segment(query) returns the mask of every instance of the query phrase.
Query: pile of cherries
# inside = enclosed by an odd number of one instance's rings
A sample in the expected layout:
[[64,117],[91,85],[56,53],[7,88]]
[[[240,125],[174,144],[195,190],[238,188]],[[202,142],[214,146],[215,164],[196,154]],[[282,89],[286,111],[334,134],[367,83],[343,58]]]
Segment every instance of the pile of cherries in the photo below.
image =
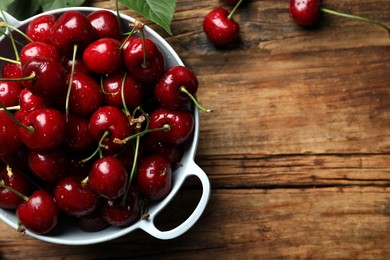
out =
[[[107,10],[100,10],[87,14],[76,11],[68,11],[58,16],[46,14],[37,17],[29,23],[24,32],[2,21],[1,25],[14,33],[7,36],[13,47],[1,46],[14,50],[15,57],[0,57],[4,62],[0,83],[0,208],[15,210],[22,230],[27,229],[35,233],[44,234],[55,228],[62,216],[71,217],[83,231],[98,231],[110,225],[127,226],[142,218],[147,217],[147,205],[166,197],[172,187],[172,172],[180,163],[186,141],[191,137],[195,123],[191,108],[194,103],[202,110],[208,111],[199,105],[194,97],[198,87],[197,77],[191,70],[183,66],[166,67],[164,56],[156,44],[143,33],[143,24],[138,22],[129,26],[129,32],[122,32],[116,15]],[[23,36],[23,41],[15,40],[14,34]]]

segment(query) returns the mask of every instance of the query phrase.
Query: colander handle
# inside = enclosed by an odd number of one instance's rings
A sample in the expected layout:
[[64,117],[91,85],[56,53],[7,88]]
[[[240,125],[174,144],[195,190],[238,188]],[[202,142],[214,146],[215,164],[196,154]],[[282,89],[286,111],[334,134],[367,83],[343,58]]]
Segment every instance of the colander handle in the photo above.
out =
[[2,11],[0,14],[0,18],[5,21],[12,26],[17,27],[21,24],[21,21],[18,20],[10,14],[5,11]]
[[190,176],[194,176],[198,177],[202,185],[203,191],[200,199],[198,204],[195,209],[187,219],[178,226],[170,230],[164,231],[159,230],[155,225],[154,220],[158,214],[150,216],[150,218],[141,222],[140,228],[151,235],[159,239],[166,240],[175,238],[181,235],[190,229],[200,217],[204,210],[208,202],[210,195],[210,183],[208,178],[206,174],[195,162],[191,161],[191,164],[187,168],[186,178]]

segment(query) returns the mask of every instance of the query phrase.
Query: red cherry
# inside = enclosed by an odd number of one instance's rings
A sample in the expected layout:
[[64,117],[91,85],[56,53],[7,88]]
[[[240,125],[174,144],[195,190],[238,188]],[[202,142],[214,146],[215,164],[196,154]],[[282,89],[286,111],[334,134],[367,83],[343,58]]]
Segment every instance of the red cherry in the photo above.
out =
[[182,90],[183,88],[187,91],[194,96],[198,88],[198,81],[196,75],[189,69],[183,66],[176,66],[169,68],[158,82],[154,90],[155,96],[161,105],[167,108],[174,109],[182,109],[188,107],[191,100],[188,94],[184,93]]
[[148,135],[142,138],[142,140],[147,154],[157,154],[166,157],[171,164],[172,165],[174,165],[179,164],[184,152],[184,146],[183,144],[177,145],[171,145],[157,141],[153,140],[152,135]]
[[294,21],[301,25],[306,26],[312,26],[318,23],[320,16],[320,10],[321,0],[290,0],[290,14]]
[[107,38],[112,38],[118,40],[121,38],[121,34],[120,27],[117,17],[113,12],[106,10],[98,10],[91,13],[87,16],[92,26],[94,35],[96,39],[104,38],[109,37]]
[[18,63],[6,62],[2,70],[2,77],[5,78],[21,78],[22,76],[22,67],[20,63]]
[[150,116],[149,129],[163,128],[165,125],[169,125],[169,130],[150,132],[149,135],[156,141],[172,145],[176,145],[184,143],[188,139],[192,132],[194,127],[194,119],[191,113],[187,111],[176,110],[172,110],[165,108],[157,108]]
[[30,113],[22,123],[26,127],[20,127],[21,139],[25,145],[31,149],[38,150],[48,150],[56,148],[62,143],[65,137],[65,132],[66,128],[64,115],[59,111],[55,109],[51,108],[43,108],[34,111]]
[[166,197],[169,193],[171,189],[172,185],[172,171],[171,166],[169,162],[164,156],[158,155],[149,155],[141,162],[138,168],[136,178],[136,182],[140,192],[144,198],[155,201],[160,200]]
[[90,213],[82,216],[76,217],[75,222],[78,227],[82,230],[88,232],[95,232],[100,231],[104,229],[109,226],[109,224],[104,218],[102,215],[102,210],[98,209]]
[[147,38],[144,39],[145,47],[144,46],[142,38],[134,38],[128,45],[124,50],[123,55],[125,64],[130,76],[136,81],[142,84],[154,84],[163,74],[165,70],[165,64],[164,57],[162,53],[155,43],[151,40]]
[[[82,116],[87,116],[94,112],[103,102],[103,94],[100,86],[95,79],[88,75],[80,72],[73,73],[73,75],[69,100],[69,110],[73,113]],[[70,76],[69,74],[68,79],[69,81]]]
[[[4,182],[4,184],[21,193],[29,196],[32,190],[31,183],[18,169],[14,168],[10,168],[3,166],[0,171],[0,181]],[[22,198],[13,192],[6,188],[0,188],[0,208],[12,209],[16,209],[19,204],[23,202]]]
[[20,110],[27,113],[26,117],[30,112],[31,112],[38,109],[50,107],[50,103],[49,100],[33,94],[27,89],[25,88],[23,89],[22,89],[19,96],[19,100]]
[[207,14],[203,22],[203,29],[206,35],[213,44],[217,46],[224,46],[228,45],[232,43],[237,39],[239,32],[240,28],[238,23],[231,17],[231,13],[224,8],[216,8]]
[[17,106],[19,103],[19,95],[22,89],[22,87],[19,82],[11,81],[0,81],[0,103],[1,103],[6,107]]
[[67,74],[71,74],[72,70],[72,66],[74,65],[74,72],[78,72],[92,76],[94,76],[93,74],[85,64],[82,58],[77,56],[74,61],[72,58],[65,58],[65,60],[63,63],[65,68],[67,72]]
[[107,199],[116,199],[124,194],[127,182],[128,175],[122,163],[118,158],[111,156],[106,156],[95,161],[88,176],[88,181],[91,189],[101,196]]
[[59,54],[56,48],[50,44],[42,42],[30,42],[23,46],[23,47],[20,52],[20,61],[22,65],[22,66],[27,63],[27,61],[33,57],[39,56],[43,56],[59,62],[61,61],[60,55]]
[[66,153],[63,149],[56,149],[52,150],[40,151],[29,150],[28,155],[28,163],[32,173],[41,180],[53,183],[58,181],[68,174],[68,170],[69,160]]
[[[109,105],[120,107],[123,107],[123,102],[121,93],[123,77],[124,77],[124,72],[118,72],[109,75],[104,79],[103,84],[103,88],[105,93],[104,98],[104,104]],[[123,92],[126,105],[127,105],[128,109],[133,109],[142,104],[144,94],[143,92],[143,88],[138,84],[127,74],[124,81],[124,88]]]
[[73,46],[78,45],[79,49],[83,49],[91,43],[94,39],[92,26],[87,17],[82,12],[76,11],[67,11],[62,14],[56,21],[53,25],[50,30],[50,41],[53,46],[57,48],[58,51],[66,56],[70,56],[73,52]]
[[120,48],[121,44],[119,41],[112,38],[102,38],[95,41],[88,46],[86,48],[83,53],[83,59],[86,66],[92,71],[96,73],[104,74],[108,74],[119,70],[122,66],[122,53]]
[[22,69],[22,77],[28,77],[35,76],[30,80],[24,80],[23,85],[30,91],[34,94],[39,96],[51,98],[63,95],[66,91],[66,72],[64,68],[61,63],[52,59],[45,57],[37,56],[28,60]]
[[22,145],[21,137],[20,134],[19,129],[19,125],[4,111],[0,111],[0,156],[4,156],[13,154],[19,150]]
[[33,19],[28,25],[25,32],[27,36],[31,38],[34,42],[41,42],[50,43],[50,30],[56,20],[56,16],[49,14],[44,14]]
[[25,228],[35,233],[39,234],[43,234],[47,233],[53,229],[57,225],[58,221],[59,214],[58,209],[55,203],[51,194],[44,190],[37,190],[29,197],[27,201],[22,203],[18,205],[16,212],[18,218]]
[[94,211],[97,207],[99,202],[98,197],[90,188],[90,186],[82,182],[80,177],[73,175],[71,175],[66,177],[59,182],[54,189],[54,196],[59,209],[68,214],[74,216],[80,216],[89,214]]
[[84,151],[90,147],[93,141],[90,135],[89,130],[89,119],[81,117],[76,115],[70,114],[68,117],[66,124],[66,134],[65,141],[67,148],[71,151]]
[[102,106],[95,111],[90,118],[89,125],[90,132],[92,139],[99,142],[107,130],[108,134],[104,139],[102,144],[108,147],[108,151],[116,151],[124,146],[123,144],[119,144],[113,141],[116,139],[122,140],[133,133],[129,123],[128,119],[125,115],[119,108],[112,106]]
[[130,188],[124,202],[123,199],[109,200],[102,206],[102,213],[105,220],[109,223],[114,226],[127,226],[135,222],[139,217],[140,211],[138,193],[134,188]]

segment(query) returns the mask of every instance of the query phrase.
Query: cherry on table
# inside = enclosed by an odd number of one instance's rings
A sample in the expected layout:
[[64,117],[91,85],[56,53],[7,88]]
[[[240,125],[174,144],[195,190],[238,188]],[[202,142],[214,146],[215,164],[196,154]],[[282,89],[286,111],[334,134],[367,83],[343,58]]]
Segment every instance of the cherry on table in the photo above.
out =
[[240,0],[230,12],[226,9],[222,7],[216,8],[209,12],[206,16],[203,21],[203,29],[205,33],[208,38],[214,45],[219,46],[227,46],[233,43],[237,39],[239,34],[240,28],[239,24],[233,19],[233,15],[243,0]]

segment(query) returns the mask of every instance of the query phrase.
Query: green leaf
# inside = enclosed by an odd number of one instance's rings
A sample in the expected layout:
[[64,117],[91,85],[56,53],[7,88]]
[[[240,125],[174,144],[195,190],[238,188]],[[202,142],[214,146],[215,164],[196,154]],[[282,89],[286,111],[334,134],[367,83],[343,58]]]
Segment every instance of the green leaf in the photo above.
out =
[[80,6],[86,1],[84,0],[41,0],[41,4],[42,8],[43,11],[47,11],[51,10],[65,7]]
[[160,26],[164,29],[171,35],[172,35],[170,27],[173,17],[176,5],[176,0],[119,0],[119,2],[141,15]]
[[13,2],[9,4],[5,10],[14,17],[19,20],[23,20],[28,18],[34,15],[39,11],[40,7],[40,1],[22,0],[15,0],[10,2]]

